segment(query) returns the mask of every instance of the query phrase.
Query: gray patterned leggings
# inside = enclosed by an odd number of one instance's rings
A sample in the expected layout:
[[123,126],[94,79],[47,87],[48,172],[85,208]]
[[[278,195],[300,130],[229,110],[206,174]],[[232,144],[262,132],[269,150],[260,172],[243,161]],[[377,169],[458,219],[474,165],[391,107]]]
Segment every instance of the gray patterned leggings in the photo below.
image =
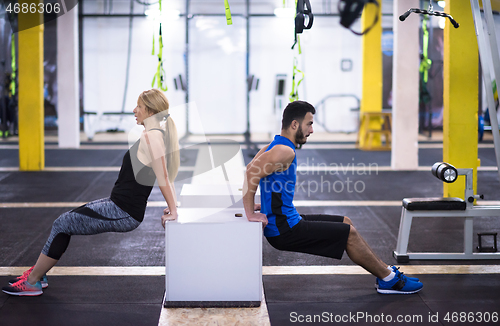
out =
[[136,220],[120,208],[108,198],[104,198],[90,202],[71,211],[65,213],[60,216],[54,221],[50,235],[42,251],[43,254],[58,261],[69,245],[71,235],[90,235],[108,232],[128,232],[133,230],[139,226],[140,222]]

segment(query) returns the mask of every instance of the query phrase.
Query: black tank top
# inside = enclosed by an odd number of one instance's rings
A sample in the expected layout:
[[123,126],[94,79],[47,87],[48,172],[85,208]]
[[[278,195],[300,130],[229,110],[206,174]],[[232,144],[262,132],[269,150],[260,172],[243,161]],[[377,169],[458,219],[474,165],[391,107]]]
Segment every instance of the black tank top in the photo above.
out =
[[[148,198],[151,192],[156,179],[153,169],[143,164],[138,160],[137,155],[139,144],[138,140],[127,152],[124,157],[118,178],[111,193],[110,198],[115,204],[130,215],[139,222],[143,221]],[[138,184],[137,180],[141,181]],[[156,129],[162,131],[161,129]]]

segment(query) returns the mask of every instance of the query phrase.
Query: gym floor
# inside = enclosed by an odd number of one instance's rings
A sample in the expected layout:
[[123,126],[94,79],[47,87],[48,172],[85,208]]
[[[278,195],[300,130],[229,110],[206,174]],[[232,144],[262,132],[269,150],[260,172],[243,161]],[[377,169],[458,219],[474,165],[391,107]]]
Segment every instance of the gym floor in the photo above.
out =
[[[424,285],[423,290],[416,295],[379,295],[374,288],[375,278],[353,264],[346,254],[340,261],[303,254],[276,251],[263,239],[263,251],[264,317],[258,321],[246,320],[244,309],[228,318],[220,309],[205,310],[198,320],[187,310],[183,310],[185,324],[242,325],[256,324],[289,325],[303,322],[309,325],[334,323],[344,325],[365,324],[390,325],[492,325],[500,323],[500,267],[497,260],[451,261],[415,261],[399,265],[404,273],[420,278]],[[126,234],[110,233],[92,236],[74,236],[67,251],[49,277],[49,286],[40,297],[13,297],[0,292],[0,325],[162,325],[179,323],[168,319],[168,312],[162,306],[164,291],[164,233],[159,221],[163,207],[159,190],[154,188],[143,224],[138,229]],[[390,171],[390,152],[366,152],[355,149],[352,139],[339,142],[314,142],[312,138],[297,154],[299,166],[298,185],[295,198],[300,213],[322,213],[348,216],[376,253],[388,264],[397,264],[391,253],[396,247],[402,199],[406,197],[442,197],[442,183],[430,174],[430,165],[442,159],[442,143],[437,139],[419,142],[419,171]],[[79,150],[59,149],[51,136],[46,139],[46,170],[41,172],[18,172],[18,146],[15,139],[0,142],[0,285],[5,286],[12,275],[18,275],[34,264],[49,234],[52,222],[62,213],[85,202],[108,196],[114,184],[127,144],[119,139],[102,141],[84,142]],[[413,224],[409,247],[411,251],[441,251],[460,252],[463,248],[463,219],[417,218]],[[500,195],[493,144],[487,139],[479,145],[478,193],[485,195],[484,204],[500,204]],[[183,183],[191,183],[197,152],[193,149],[184,152],[176,189],[179,197]],[[500,232],[499,219],[484,217],[474,219],[474,232]],[[312,170],[312,166],[333,166],[344,170],[320,172]],[[245,164],[250,161],[249,150],[242,149]],[[490,236],[483,245],[493,246]]]

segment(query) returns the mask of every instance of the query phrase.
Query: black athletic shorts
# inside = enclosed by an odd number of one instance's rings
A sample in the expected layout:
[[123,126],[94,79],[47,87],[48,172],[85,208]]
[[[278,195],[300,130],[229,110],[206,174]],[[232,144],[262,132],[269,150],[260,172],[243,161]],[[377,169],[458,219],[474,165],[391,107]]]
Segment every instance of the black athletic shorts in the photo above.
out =
[[267,237],[268,242],[275,248],[279,250],[306,253],[337,259],[341,259],[346,248],[348,238],[350,231],[350,224],[343,223],[344,217],[336,215],[311,215],[301,215],[302,219],[293,227],[288,231],[283,234],[272,237]]

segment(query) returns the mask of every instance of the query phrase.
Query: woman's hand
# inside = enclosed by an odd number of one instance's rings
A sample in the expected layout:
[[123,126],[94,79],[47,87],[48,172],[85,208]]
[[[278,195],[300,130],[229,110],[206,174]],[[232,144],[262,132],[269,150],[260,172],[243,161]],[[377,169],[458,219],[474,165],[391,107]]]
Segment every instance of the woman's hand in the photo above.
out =
[[164,215],[162,215],[161,219],[161,223],[164,229],[165,227],[165,223],[168,221],[172,221],[176,220],[178,216],[177,213],[178,212],[171,213],[169,209],[167,207],[164,211]]

